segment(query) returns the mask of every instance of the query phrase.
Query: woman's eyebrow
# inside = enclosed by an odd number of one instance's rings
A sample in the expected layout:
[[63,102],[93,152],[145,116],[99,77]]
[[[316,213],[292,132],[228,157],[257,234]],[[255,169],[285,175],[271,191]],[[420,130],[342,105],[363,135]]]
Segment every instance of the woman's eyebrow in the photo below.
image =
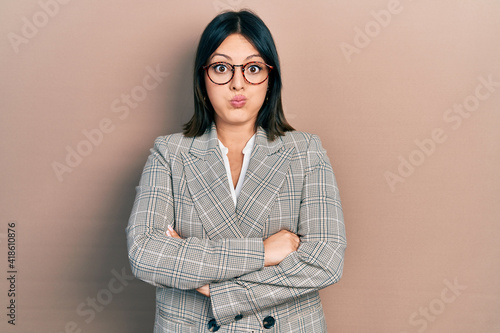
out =
[[[215,53],[209,58],[212,59],[217,56],[221,56],[229,60],[231,60],[233,59],[229,56],[225,54],[217,53]],[[251,58],[256,57],[263,58],[258,54],[253,54],[249,56],[244,59],[247,60]]]
[[247,60],[253,57],[257,57],[262,58],[259,54],[255,54],[251,55],[244,59]]
[[229,60],[232,60],[232,58],[227,55],[218,53],[213,54],[210,58],[211,59],[212,59],[217,56],[221,56]]

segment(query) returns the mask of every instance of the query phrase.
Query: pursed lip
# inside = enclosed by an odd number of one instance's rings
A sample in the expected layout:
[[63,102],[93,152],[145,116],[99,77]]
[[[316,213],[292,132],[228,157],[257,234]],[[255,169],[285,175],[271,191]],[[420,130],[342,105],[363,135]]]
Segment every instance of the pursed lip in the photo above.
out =
[[230,104],[235,108],[242,108],[246,103],[247,99],[245,96],[241,95],[236,95],[238,96],[234,96],[230,101]]
[[241,95],[236,95],[238,96],[234,96],[231,100],[231,102],[241,102],[246,101],[247,98],[245,96]]

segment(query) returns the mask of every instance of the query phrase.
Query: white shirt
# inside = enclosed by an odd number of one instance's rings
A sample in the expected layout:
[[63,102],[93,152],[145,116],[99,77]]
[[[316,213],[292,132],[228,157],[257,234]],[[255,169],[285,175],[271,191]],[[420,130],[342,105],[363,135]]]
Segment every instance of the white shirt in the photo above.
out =
[[225,147],[219,139],[219,146],[223,154],[222,154],[230,187],[231,194],[236,208],[237,197],[238,197],[243,185],[246,172],[250,161],[250,157],[252,152],[256,134],[254,134],[249,140],[243,150],[244,157],[241,170],[237,184],[235,189],[233,182],[230,167],[229,161],[227,156],[228,152],[228,148]]

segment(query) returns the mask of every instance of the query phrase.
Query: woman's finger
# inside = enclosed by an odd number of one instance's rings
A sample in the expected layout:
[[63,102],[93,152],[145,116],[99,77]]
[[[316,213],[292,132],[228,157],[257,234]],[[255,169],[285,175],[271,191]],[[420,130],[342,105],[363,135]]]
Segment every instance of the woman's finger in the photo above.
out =
[[196,289],[198,292],[208,297],[210,297],[210,292],[209,285],[207,284],[203,286]]
[[181,239],[181,238],[178,234],[172,227],[172,226],[169,225],[168,228],[167,233],[166,231],[167,236],[175,238]]

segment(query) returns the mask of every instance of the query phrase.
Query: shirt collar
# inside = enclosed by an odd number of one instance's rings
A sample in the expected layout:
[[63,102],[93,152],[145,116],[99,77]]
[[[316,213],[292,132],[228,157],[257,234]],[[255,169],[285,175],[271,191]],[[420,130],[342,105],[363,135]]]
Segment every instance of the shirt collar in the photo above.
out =
[[[256,134],[256,132],[248,141],[242,151],[244,155],[251,153],[252,150],[255,142]],[[218,139],[219,145],[223,153],[226,154],[228,153],[228,148],[224,146],[222,142]]]

